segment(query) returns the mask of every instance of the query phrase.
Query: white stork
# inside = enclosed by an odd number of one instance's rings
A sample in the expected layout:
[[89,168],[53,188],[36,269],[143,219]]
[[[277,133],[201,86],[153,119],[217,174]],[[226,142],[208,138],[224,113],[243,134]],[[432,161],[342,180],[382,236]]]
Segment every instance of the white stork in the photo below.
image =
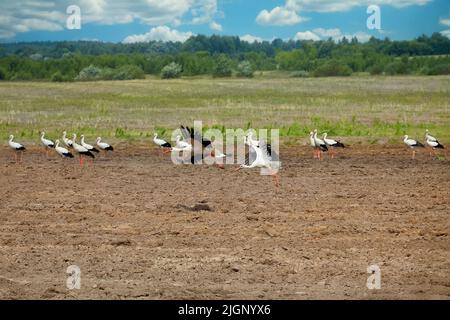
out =
[[238,167],[235,171],[245,168],[253,168],[257,167],[261,168],[265,168],[269,170],[271,175],[274,179],[275,186],[278,187],[279,185],[278,167],[276,163],[272,161],[270,156],[268,153],[266,144],[264,142],[260,142],[258,146],[252,144],[248,141],[250,148],[254,150],[256,155],[255,159],[252,163],[248,164],[243,164]]
[[94,154],[87,149],[83,146],[76,143],[76,135],[74,132],[73,137],[72,144],[75,151],[76,152],[78,153],[80,161],[80,166],[84,165],[83,164],[83,156],[87,156],[92,158],[93,159],[95,158]]
[[[14,140],[14,136],[10,134],[8,144],[10,148],[11,148],[14,150],[15,158],[15,162],[17,163],[21,163],[22,161],[22,152],[27,149],[21,144],[13,141]],[[18,156],[19,153],[19,158]]]
[[74,157],[72,153],[65,148],[59,146],[60,142],[58,139],[54,142],[56,143],[55,148],[55,150],[61,157],[66,158],[72,158]]
[[432,151],[436,157],[437,154],[435,149],[444,149],[444,146],[434,137],[430,135],[428,130],[427,128],[425,136],[426,140],[426,144],[430,147],[431,147],[430,156],[432,156]]
[[72,140],[71,140],[66,137],[67,136],[67,132],[65,130],[63,133],[62,140],[65,145],[70,148],[72,148]]
[[55,146],[54,142],[50,140],[45,138],[45,132],[41,132],[41,136],[40,139],[42,144],[45,148],[46,152],[46,156],[48,157],[48,151],[50,148],[54,148]]
[[107,151],[114,151],[114,149],[110,144],[100,141],[103,139],[100,137],[98,137],[96,141],[97,146],[102,150]]
[[95,152],[97,153],[100,151],[91,145],[86,143],[85,142],[84,138],[85,138],[83,134],[80,136],[81,140],[80,141],[82,146],[91,152]]
[[339,141],[332,139],[328,139],[327,137],[327,133],[324,133],[323,136],[323,140],[327,146],[332,148],[330,150],[331,158],[334,158],[334,154],[333,149],[336,148],[345,148],[345,145]]
[[421,143],[415,140],[411,139],[409,139],[408,135],[405,135],[404,138],[403,142],[410,148],[411,148],[412,152],[412,159],[415,159],[415,152],[416,154],[415,148],[424,148],[424,145]]
[[[158,134],[156,133],[154,133],[154,137],[153,142],[161,148],[165,149],[163,150],[163,154],[164,153],[170,152],[170,150],[172,147],[170,143],[162,139],[158,138]],[[166,151],[167,150],[169,151]]]
[[325,142],[321,139],[317,137],[317,128],[316,130],[315,128],[313,137],[314,141],[317,151],[318,159],[321,160],[322,158],[322,154],[320,153],[328,151],[328,148]]

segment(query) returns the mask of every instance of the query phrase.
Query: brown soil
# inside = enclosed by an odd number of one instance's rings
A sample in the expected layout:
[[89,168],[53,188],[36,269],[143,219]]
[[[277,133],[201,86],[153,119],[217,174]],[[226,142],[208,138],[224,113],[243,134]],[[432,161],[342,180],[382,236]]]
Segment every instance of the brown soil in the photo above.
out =
[[[399,146],[356,146],[340,152],[336,159],[313,160],[310,149],[301,147],[282,150],[281,187],[277,190],[269,177],[260,176],[258,170],[242,170],[237,172],[229,165],[223,170],[209,166],[174,166],[167,156],[147,147],[135,146],[132,151],[119,144],[115,153],[95,161],[95,165],[79,168],[77,161],[60,159],[53,155],[49,160],[35,149],[27,150],[22,166],[14,165],[11,152],[5,148],[0,151],[0,299],[65,299],[69,298],[146,299],[316,299],[399,299],[450,299],[450,160],[432,159],[424,151],[411,161],[407,150]],[[66,289],[66,267],[74,264],[81,268],[81,290]],[[381,267],[381,290],[367,290],[367,267],[373,263]]]

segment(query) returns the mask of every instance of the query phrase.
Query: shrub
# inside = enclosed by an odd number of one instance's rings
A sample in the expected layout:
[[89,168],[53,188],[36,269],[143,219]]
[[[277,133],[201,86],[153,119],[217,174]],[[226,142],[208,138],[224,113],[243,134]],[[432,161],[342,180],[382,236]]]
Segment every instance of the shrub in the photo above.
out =
[[33,75],[32,74],[28,72],[21,71],[16,73],[11,77],[11,80],[15,81],[16,80],[31,80],[33,79]]
[[245,60],[245,61],[240,62],[237,67],[238,73],[236,74],[240,77],[243,77],[252,78],[254,72],[252,66],[250,62]]
[[0,69],[0,80],[5,80],[7,78],[6,73],[3,69]]
[[294,71],[289,74],[290,77],[294,77],[294,78],[298,77],[302,78],[305,77],[309,77],[309,72],[308,72],[304,70],[300,70],[298,71]]
[[133,65],[125,65],[114,71],[115,72],[112,79],[115,80],[124,80],[141,79],[145,78],[145,75],[143,71],[140,67]]
[[319,77],[338,76],[349,76],[353,73],[352,72],[351,68],[347,65],[339,63],[335,61],[331,61],[327,63],[318,67],[313,73],[315,77]]
[[446,75],[450,74],[450,63],[440,63],[430,68],[428,74],[431,75]]
[[384,72],[384,68],[383,64],[376,64],[371,67],[370,66],[369,70],[368,70],[371,75],[379,75],[383,73]]
[[93,66],[95,65],[91,65],[81,70],[77,77],[76,76],[75,80],[84,81],[88,81],[97,80],[101,79],[102,70],[100,68]]
[[230,62],[229,58],[224,55],[221,55],[217,58],[215,67],[213,71],[213,76],[216,77],[230,77],[232,74],[231,62]]
[[181,76],[182,71],[182,67],[180,64],[173,62],[169,64],[162,68],[161,73],[161,78],[163,79],[167,79],[180,78]]
[[395,61],[386,65],[384,72],[389,75],[403,74],[407,74],[408,72],[408,65],[403,61]]

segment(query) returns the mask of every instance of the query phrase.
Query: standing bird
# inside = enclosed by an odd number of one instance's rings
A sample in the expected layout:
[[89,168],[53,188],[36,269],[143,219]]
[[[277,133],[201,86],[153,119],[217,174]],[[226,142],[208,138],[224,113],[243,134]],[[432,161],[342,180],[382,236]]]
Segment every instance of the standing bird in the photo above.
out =
[[424,148],[425,146],[421,143],[415,140],[411,139],[408,138],[408,135],[405,135],[404,138],[403,142],[409,147],[412,149],[412,159],[415,159],[415,152],[416,154],[415,148]]
[[71,140],[66,137],[67,133],[68,132],[64,131],[63,134],[62,138],[63,142],[67,147],[72,148],[72,140]]
[[[170,150],[172,147],[170,143],[162,139],[158,138],[158,134],[156,133],[154,133],[154,137],[153,142],[161,148],[165,149],[163,150],[163,154],[164,153],[170,152]],[[169,151],[166,151],[167,150]]]
[[323,136],[323,140],[327,146],[327,147],[331,147],[330,151],[331,157],[332,158],[334,158],[334,154],[333,149],[336,148],[345,148],[345,145],[339,141],[331,139],[327,139],[327,133],[324,133]]
[[87,156],[92,158],[93,159],[96,157],[89,150],[83,146],[76,143],[76,134],[73,134],[73,138],[72,143],[74,150],[78,153],[80,161],[80,166],[84,165],[83,164],[83,156]]
[[325,152],[328,151],[328,148],[325,142],[321,139],[317,137],[317,128],[316,130],[315,128],[313,137],[315,145],[318,151],[317,150],[318,159],[320,160],[322,159],[322,155],[321,152]]
[[313,147],[313,158],[318,158],[318,150],[315,143],[314,138],[314,133],[311,131],[309,135],[309,138],[311,147]]
[[41,139],[40,137],[41,142],[44,146],[46,151],[46,155],[48,158],[48,151],[50,148],[54,148],[55,146],[54,142],[50,140],[45,138],[45,132],[41,132]]
[[[435,149],[444,149],[444,147],[443,145],[438,142],[440,141],[435,140],[435,141],[427,139],[426,142],[426,144],[430,147],[436,157],[437,154]],[[431,150],[430,152],[430,157],[431,155]]]
[[59,146],[60,142],[59,140],[54,141],[56,142],[55,149],[56,151],[61,157],[66,158],[72,158],[74,157],[72,153],[67,150],[66,148],[62,147]]
[[83,134],[80,136],[81,140],[80,141],[82,146],[88,150],[92,152],[94,152],[98,153],[100,151],[91,145],[86,143],[85,143],[84,139],[84,135]]
[[436,153],[435,149],[444,149],[444,146],[441,144],[439,142],[436,138],[430,135],[428,130],[427,128],[425,135],[426,140],[426,144],[430,147],[431,147],[430,156],[432,156],[432,151],[436,157]]
[[115,149],[112,146],[107,143],[101,141],[101,137],[98,137],[96,141],[97,146],[102,150],[108,151],[112,151]]
[[[22,161],[22,152],[27,149],[21,144],[13,141],[14,140],[14,136],[12,135],[10,135],[8,143],[9,147],[11,147],[15,152],[15,162],[17,163],[21,163]],[[19,158],[18,156],[19,153]]]

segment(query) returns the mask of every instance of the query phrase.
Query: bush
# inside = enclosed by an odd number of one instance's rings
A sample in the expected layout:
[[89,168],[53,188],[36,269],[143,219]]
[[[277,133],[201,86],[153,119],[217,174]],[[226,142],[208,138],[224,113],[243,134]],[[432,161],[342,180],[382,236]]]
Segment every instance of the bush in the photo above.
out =
[[11,77],[10,81],[11,80],[14,80],[12,81],[19,80],[31,80],[33,79],[33,75],[32,74],[28,72],[21,71],[16,73]]
[[302,78],[307,77],[309,77],[309,72],[308,72],[304,70],[298,70],[300,71],[295,71],[290,73],[289,76],[292,77],[296,78],[298,77]]
[[0,80],[5,80],[7,78],[6,73],[3,69],[0,69]]
[[230,62],[229,58],[224,55],[221,55],[217,58],[215,67],[213,71],[213,76],[216,77],[230,77],[232,74],[231,62]]
[[369,68],[369,70],[368,70],[371,75],[379,75],[383,73],[384,71],[384,66],[381,64],[376,64]]
[[51,77],[50,80],[53,82],[66,82],[74,80],[68,76],[66,76],[62,75],[60,71],[56,71]]
[[161,73],[161,78],[163,79],[167,79],[180,78],[181,76],[182,71],[182,67],[180,64],[173,62],[169,64],[162,68]]
[[75,80],[84,81],[100,80],[101,79],[102,71],[100,68],[93,66],[95,65],[91,65],[81,70],[77,77],[76,76]]
[[125,65],[114,71],[116,72],[115,73],[113,77],[113,80],[125,80],[140,79],[144,79],[145,75],[143,71],[140,67],[133,65]]
[[254,72],[252,66],[250,62],[245,60],[245,61],[240,62],[237,67],[238,73],[236,74],[240,77],[243,77],[252,78]]
[[440,63],[430,68],[428,74],[431,75],[446,75],[450,74],[450,63]]
[[396,61],[389,63],[385,68],[385,73],[389,75],[406,74],[408,74],[408,65],[403,61]]
[[351,68],[347,65],[343,64],[339,64],[339,63],[335,61],[332,61],[318,67],[313,73],[315,77],[319,77],[338,76],[349,76],[353,73],[352,72]]

